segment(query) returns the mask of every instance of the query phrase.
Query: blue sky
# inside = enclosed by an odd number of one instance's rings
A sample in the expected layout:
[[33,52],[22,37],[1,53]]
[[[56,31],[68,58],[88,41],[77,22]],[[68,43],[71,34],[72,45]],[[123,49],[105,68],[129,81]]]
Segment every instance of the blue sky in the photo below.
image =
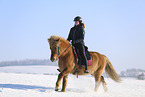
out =
[[50,51],[49,46],[47,40],[51,35],[57,35],[62,37],[67,38],[70,29],[74,24],[73,20],[75,16],[81,16],[86,26],[86,30],[85,41],[86,45],[88,46],[90,51],[96,51],[107,56],[111,61],[114,66],[117,70],[123,70],[129,68],[138,68],[145,69],[145,25],[145,0],[1,0],[0,3],[0,46],[0,61],[14,60],[33,59],[50,59]]

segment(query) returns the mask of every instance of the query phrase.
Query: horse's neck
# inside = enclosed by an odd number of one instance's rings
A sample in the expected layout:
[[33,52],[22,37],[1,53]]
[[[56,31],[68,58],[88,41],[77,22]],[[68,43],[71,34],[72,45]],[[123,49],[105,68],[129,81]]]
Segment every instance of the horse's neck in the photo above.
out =
[[65,47],[64,51],[65,49],[66,51],[61,55],[61,58],[65,58],[69,59],[72,58],[73,59],[74,58],[72,46],[68,47],[70,48],[67,48],[67,51]]

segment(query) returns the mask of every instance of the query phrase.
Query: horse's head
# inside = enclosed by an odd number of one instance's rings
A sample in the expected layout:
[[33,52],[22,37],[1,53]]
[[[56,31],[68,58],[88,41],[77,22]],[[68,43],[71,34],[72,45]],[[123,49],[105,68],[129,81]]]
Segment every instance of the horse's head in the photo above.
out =
[[58,59],[59,54],[60,56],[60,38],[57,38],[53,36],[51,36],[48,40],[50,47],[51,52],[51,56],[50,60],[53,62],[57,61]]

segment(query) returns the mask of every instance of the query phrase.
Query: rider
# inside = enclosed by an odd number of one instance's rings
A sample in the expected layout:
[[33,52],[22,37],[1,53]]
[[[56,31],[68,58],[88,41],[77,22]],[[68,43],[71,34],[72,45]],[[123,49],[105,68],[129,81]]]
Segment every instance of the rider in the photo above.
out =
[[87,60],[85,53],[84,40],[85,29],[84,31],[85,26],[83,22],[82,24],[82,18],[79,16],[78,16],[74,18],[75,23],[74,27],[71,28],[69,35],[67,39],[69,42],[71,39],[72,43],[72,44],[75,48],[75,50],[77,54],[79,60],[78,64],[82,64],[80,62],[81,59],[81,61],[85,67],[84,73],[89,73],[88,69]]

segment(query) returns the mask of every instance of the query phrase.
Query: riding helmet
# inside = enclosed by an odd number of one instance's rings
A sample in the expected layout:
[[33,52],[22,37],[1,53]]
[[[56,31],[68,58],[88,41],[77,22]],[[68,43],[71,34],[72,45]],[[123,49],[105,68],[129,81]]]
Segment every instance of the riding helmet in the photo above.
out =
[[78,16],[74,18],[74,21],[78,21],[82,22],[82,18],[79,16]]

